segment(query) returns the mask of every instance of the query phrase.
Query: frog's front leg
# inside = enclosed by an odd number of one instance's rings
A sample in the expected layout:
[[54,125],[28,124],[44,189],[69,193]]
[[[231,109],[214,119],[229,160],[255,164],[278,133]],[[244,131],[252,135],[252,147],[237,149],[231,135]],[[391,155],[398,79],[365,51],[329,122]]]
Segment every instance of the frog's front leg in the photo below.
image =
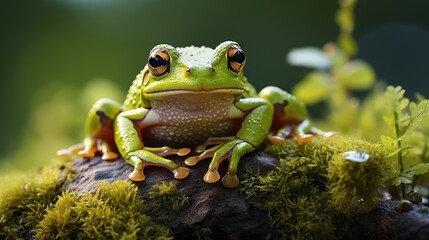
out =
[[[222,178],[222,182],[226,187],[233,188],[240,184],[237,175],[237,170],[240,159],[242,156],[256,149],[264,140],[266,135],[269,131],[273,114],[273,106],[267,101],[260,98],[247,98],[236,101],[234,108],[242,112],[247,113],[243,121],[240,129],[235,136],[230,137],[210,138],[196,149],[197,152],[203,152],[198,156],[190,157],[184,161],[188,165],[194,165],[199,161],[203,159],[213,157],[203,180],[210,183],[217,182],[220,178],[218,171],[219,166],[222,161],[227,159],[229,160],[228,171],[226,175]],[[210,145],[217,145],[207,150],[204,149]]]
[[97,101],[90,109],[86,120],[86,136],[83,143],[75,145],[57,152],[57,155],[63,156],[64,155],[78,154],[82,157],[87,158],[94,157],[96,153],[101,152],[103,160],[109,160],[116,159],[118,156],[113,134],[113,122],[115,118],[121,111],[121,104],[118,103],[110,99],[105,98]]
[[115,122],[115,141],[121,154],[134,168],[133,172],[129,176],[130,179],[134,181],[142,181],[146,178],[143,172],[145,166],[161,166],[166,168],[171,171],[176,179],[182,179],[188,176],[189,172],[189,169],[185,167],[181,167],[172,161],[163,157],[174,154],[181,156],[187,155],[191,150],[187,148],[177,149],[172,149],[167,147],[153,148],[145,147],[140,136],[141,129],[157,123],[159,118],[155,111],[142,108],[135,109],[123,112],[118,115]]

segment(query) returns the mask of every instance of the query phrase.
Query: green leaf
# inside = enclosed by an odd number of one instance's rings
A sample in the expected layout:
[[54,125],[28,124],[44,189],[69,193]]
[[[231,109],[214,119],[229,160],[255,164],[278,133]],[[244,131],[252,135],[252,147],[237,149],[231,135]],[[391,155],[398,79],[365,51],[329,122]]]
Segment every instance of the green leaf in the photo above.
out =
[[386,87],[385,95],[386,107],[389,112],[391,112],[390,118],[394,120],[395,124],[398,120],[394,116],[399,117],[401,114],[403,109],[404,109],[408,106],[409,102],[409,100],[403,96],[405,92],[400,86],[395,87],[391,86]]
[[418,110],[417,104],[413,102],[411,102],[409,106],[409,109],[412,116],[416,115],[416,113]]
[[394,109],[394,111],[399,112],[403,110],[408,106],[410,102],[409,99],[405,98],[403,98],[399,100],[399,102]]
[[[389,154],[388,153],[387,158],[391,157],[399,153],[399,152],[403,152],[409,149],[411,149],[414,147],[403,147],[399,149],[397,149]],[[403,155],[404,155],[404,153],[400,153]]]
[[319,71],[313,71],[305,76],[303,80],[301,81],[294,87],[293,92],[296,97],[304,102],[305,104],[310,105],[314,104],[326,99],[329,95],[330,89],[329,81],[330,81],[329,75],[323,72]]
[[417,92],[416,94],[415,92],[415,96],[417,100],[417,102],[420,102],[426,99],[424,96],[425,95],[421,95],[423,94]]
[[380,139],[382,143],[388,150],[392,151],[396,151],[397,149],[397,141],[389,136],[385,136],[383,135],[379,137],[381,138]]
[[391,127],[395,127],[395,123],[396,123],[394,118],[392,117],[394,116],[383,116],[383,120],[387,123],[387,125]]
[[403,96],[405,92],[400,86],[395,87],[391,86],[389,86],[386,88],[385,95],[386,101],[387,103],[393,110],[397,108],[398,105],[400,105],[400,101],[405,98]]
[[427,116],[429,115],[429,103],[427,99],[421,101],[417,104],[413,102],[410,105],[410,110],[411,116],[415,118],[419,118],[421,120]]
[[339,73],[342,80],[348,88],[355,90],[364,90],[368,89],[374,85],[376,79],[375,72],[369,64],[364,61],[360,60],[355,60],[345,64]]
[[408,184],[413,183],[411,182],[413,181],[408,178],[403,176],[398,176],[392,180],[392,184],[396,186],[398,186],[403,183],[406,184]]
[[397,119],[396,123],[401,124],[408,122],[410,120],[410,116],[407,114],[401,114],[403,115],[399,116],[398,121]]
[[292,49],[287,56],[287,60],[291,65],[309,67],[319,69],[326,69],[330,67],[331,65],[331,61],[321,49],[314,47],[306,47],[302,48]]
[[419,124],[429,116],[429,103],[427,99],[424,100],[417,104],[413,102],[411,103],[409,107],[410,113],[411,114],[410,119],[408,123],[404,128],[404,132],[403,137],[410,135],[418,126]]
[[405,172],[406,176],[411,178],[412,176],[417,175],[425,174],[425,173],[429,172],[429,163],[419,163],[410,169]]

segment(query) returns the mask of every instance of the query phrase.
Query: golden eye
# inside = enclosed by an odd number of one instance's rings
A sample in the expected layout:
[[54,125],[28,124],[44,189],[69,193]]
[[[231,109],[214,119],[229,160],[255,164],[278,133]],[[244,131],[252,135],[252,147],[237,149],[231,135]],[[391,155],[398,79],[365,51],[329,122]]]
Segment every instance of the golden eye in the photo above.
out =
[[148,66],[150,71],[152,75],[157,76],[163,75],[169,71],[170,63],[170,56],[167,51],[163,49],[157,48],[152,51],[148,59]]
[[227,53],[228,61],[228,68],[237,73],[242,70],[245,64],[245,55],[241,48],[239,46],[235,45],[234,45],[229,48]]

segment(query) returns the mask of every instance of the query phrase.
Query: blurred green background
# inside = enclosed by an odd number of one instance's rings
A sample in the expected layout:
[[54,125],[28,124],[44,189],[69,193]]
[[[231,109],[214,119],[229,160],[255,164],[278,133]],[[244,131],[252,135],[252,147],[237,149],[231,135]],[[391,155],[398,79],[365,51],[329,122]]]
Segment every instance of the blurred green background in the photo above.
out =
[[[146,62],[148,53],[153,46],[160,43],[168,43],[174,46],[202,45],[215,47],[224,40],[237,40],[246,52],[247,60],[245,73],[258,90],[267,85],[277,85],[289,91],[309,69],[289,66],[286,60],[286,53],[294,48],[308,46],[322,47],[326,42],[335,41],[339,32],[334,17],[339,4],[337,0],[324,1],[316,0],[294,1],[268,0],[256,2],[243,0],[229,1],[165,0],[161,1],[149,0],[132,1],[128,0],[32,0],[28,1],[0,1],[0,54],[1,68],[0,107],[1,111],[0,138],[0,174],[37,167],[55,156],[55,150],[80,140],[83,136],[85,115],[92,103],[99,97],[108,97],[122,101],[131,82]],[[359,57],[371,63],[379,78],[390,84],[401,85],[411,94],[417,91],[429,97],[429,0],[394,1],[384,0],[370,1],[358,1],[355,12],[356,20],[355,37],[359,46]]]

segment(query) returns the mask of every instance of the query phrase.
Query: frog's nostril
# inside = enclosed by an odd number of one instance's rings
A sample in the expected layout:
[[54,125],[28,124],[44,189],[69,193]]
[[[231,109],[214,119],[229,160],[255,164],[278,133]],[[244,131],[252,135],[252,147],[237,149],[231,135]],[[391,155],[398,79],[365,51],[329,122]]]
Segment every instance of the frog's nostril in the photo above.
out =
[[209,68],[214,72],[216,70],[212,67]]
[[189,72],[192,70],[191,66],[190,68],[189,66],[186,71]]

